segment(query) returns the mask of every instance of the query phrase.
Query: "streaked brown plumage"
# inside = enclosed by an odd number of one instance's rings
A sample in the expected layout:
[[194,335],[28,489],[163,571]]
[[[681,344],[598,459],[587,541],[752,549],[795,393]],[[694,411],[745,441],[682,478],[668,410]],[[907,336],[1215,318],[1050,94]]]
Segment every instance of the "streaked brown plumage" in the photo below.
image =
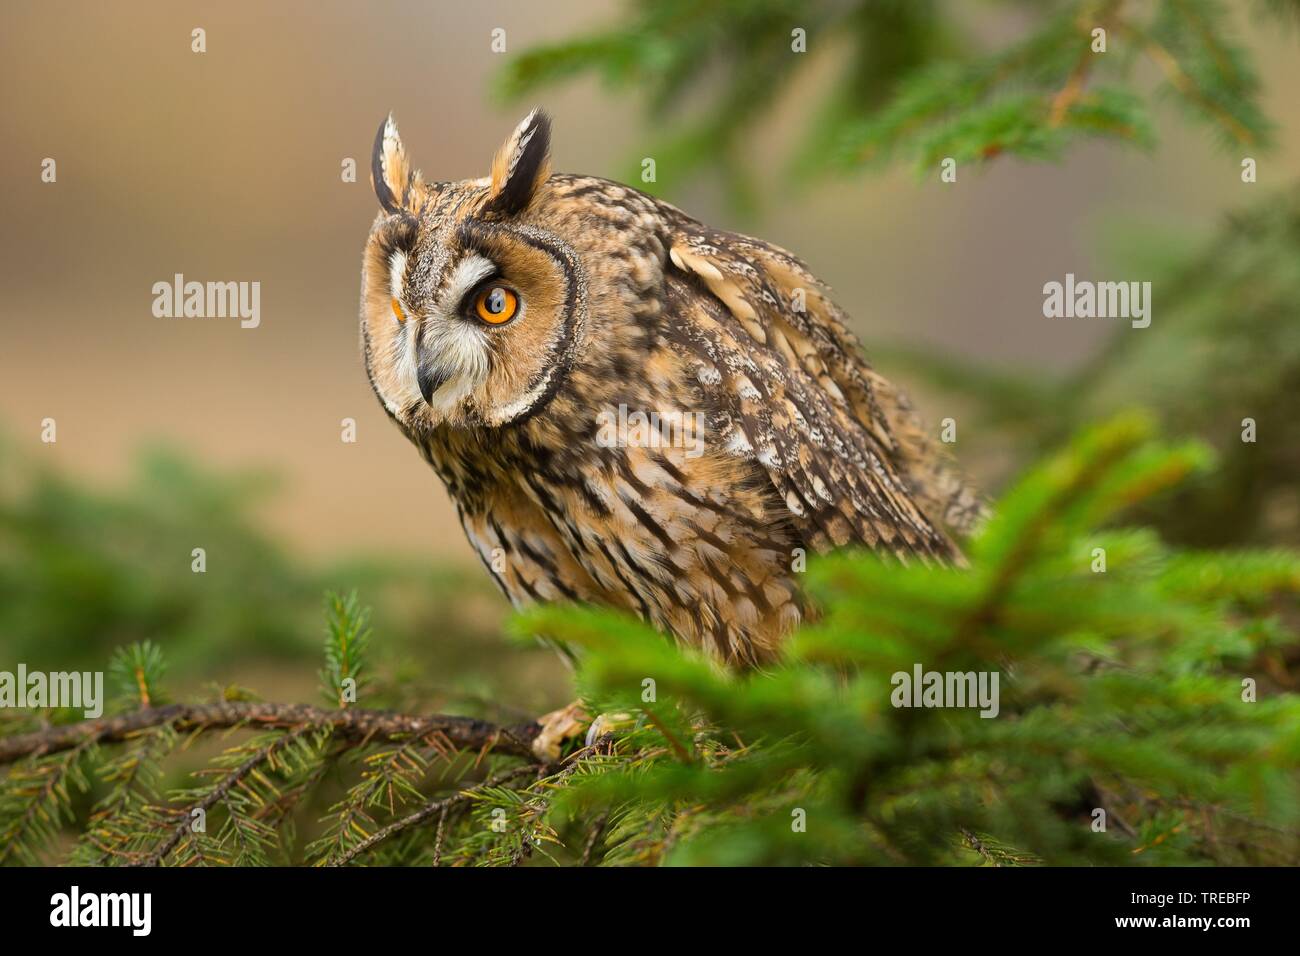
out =
[[[442,478],[457,507],[466,535],[512,602],[583,601],[629,609],[664,631],[734,664],[763,664],[807,612],[792,565],[800,551],[862,545],[905,558],[951,561],[959,555],[946,529],[964,532],[980,511],[976,498],[922,429],[904,396],[869,367],[825,287],[795,257],[763,241],[711,229],[665,203],[610,180],[548,173],[549,120],[535,111],[510,135],[483,180],[427,184],[410,168],[390,116],[377,135],[372,174],[382,210],[371,231],[362,266],[362,337],[368,375],[383,406]],[[619,410],[699,413],[704,421],[703,445],[600,441],[600,424]]]

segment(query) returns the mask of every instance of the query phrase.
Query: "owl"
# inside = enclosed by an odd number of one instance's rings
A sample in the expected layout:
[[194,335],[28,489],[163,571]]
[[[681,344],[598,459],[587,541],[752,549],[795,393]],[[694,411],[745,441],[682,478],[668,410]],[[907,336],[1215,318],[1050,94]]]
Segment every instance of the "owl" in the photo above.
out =
[[376,132],[371,173],[380,208],[363,251],[360,337],[367,374],[381,406],[443,481],[469,541],[512,604],[576,602],[620,608],[728,665],[751,668],[771,662],[792,630],[813,612],[798,581],[807,554],[857,546],[907,561],[960,562],[955,539],[980,515],[980,501],[926,432],[904,395],[869,365],[828,290],[798,258],[765,241],[709,227],[665,202],[607,179],[549,171],[550,120],[535,109],[508,136],[483,179],[428,183],[410,165],[391,114]]

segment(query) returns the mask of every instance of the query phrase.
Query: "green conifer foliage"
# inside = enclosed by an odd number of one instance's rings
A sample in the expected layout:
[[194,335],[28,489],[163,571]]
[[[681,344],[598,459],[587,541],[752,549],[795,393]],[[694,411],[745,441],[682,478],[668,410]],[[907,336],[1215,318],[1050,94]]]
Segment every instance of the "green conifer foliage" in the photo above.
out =
[[1172,98],[1189,118],[1232,147],[1265,147],[1273,129],[1259,107],[1259,84],[1247,52],[1236,40],[1243,6],[1274,22],[1300,19],[1300,5],[1291,0],[1239,5],[1215,0],[1162,0],[1154,3],[1090,0],[988,5],[984,13],[1008,18],[994,41],[970,28],[967,5],[930,0],[859,0],[847,3],[794,0],[658,0],[628,4],[627,14],[601,31],[529,50],[508,65],[499,86],[507,98],[518,98],[577,75],[590,74],[641,97],[659,125],[680,130],[652,148],[661,175],[645,187],[656,191],[707,165],[721,167],[738,200],[753,198],[747,178],[754,126],[779,107],[786,92],[814,62],[833,61],[822,88],[799,102],[808,124],[791,159],[799,174],[854,169],[902,158],[927,173],[946,157],[963,164],[1009,154],[1031,160],[1053,159],[1076,140],[1104,138],[1145,148],[1155,141],[1152,109],[1158,98]]
[[[729,673],[625,616],[593,609],[546,607],[516,619],[520,638],[556,637],[579,649],[580,690],[606,730],[553,764],[537,760],[514,730],[471,721],[434,730],[399,715],[297,706],[277,717],[241,692],[201,710],[160,709],[162,663],[155,648],[129,648],[117,658],[122,680],[116,715],[162,715],[136,732],[110,734],[78,722],[43,753],[17,746],[38,722],[4,728],[0,756],[9,767],[0,790],[0,846],[7,862],[59,861],[193,865],[312,863],[323,865],[1048,864],[1295,863],[1300,860],[1300,700],[1293,691],[1296,630],[1286,623],[1300,589],[1300,555],[1287,551],[1203,552],[1170,548],[1152,531],[1125,523],[1134,508],[1211,467],[1205,446],[1157,441],[1148,418],[1130,413],[1085,431],[1015,484],[968,547],[969,568],[910,566],[852,553],[812,561],[807,579],[822,616],[797,634],[783,662],[762,673]],[[899,676],[925,672],[998,674],[996,717],[973,706],[899,706]],[[333,695],[342,659],[358,675],[366,670],[366,613],[354,597],[329,597],[326,689]],[[178,786],[160,786],[177,752],[210,737],[226,741]]]

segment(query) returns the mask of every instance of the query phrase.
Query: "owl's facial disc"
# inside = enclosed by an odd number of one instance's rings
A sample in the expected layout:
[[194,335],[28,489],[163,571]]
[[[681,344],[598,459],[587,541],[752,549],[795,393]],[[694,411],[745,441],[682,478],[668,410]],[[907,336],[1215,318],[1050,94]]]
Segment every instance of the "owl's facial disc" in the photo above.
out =
[[[527,226],[462,221],[452,245],[460,253],[442,266],[440,277],[417,285],[438,290],[422,304],[411,305],[399,290],[394,296],[403,312],[411,314],[413,357],[410,373],[434,423],[501,426],[541,407],[554,394],[570,364],[575,331],[580,331],[581,284],[572,252],[555,236]],[[395,258],[395,284],[405,274],[406,262]]]
[[422,318],[416,335],[414,369],[417,389],[433,413],[441,419],[453,418],[459,406],[483,384],[490,367],[489,332],[477,318],[472,318],[466,313],[477,306],[477,299],[485,292],[479,288],[499,274],[499,270],[491,260],[474,252],[462,257],[452,268],[435,303]]
[[472,308],[480,318],[500,306],[511,317],[497,327],[487,327],[491,359],[489,372],[472,399],[481,422],[499,427],[544,409],[564,381],[585,340],[586,282],[575,251],[556,234],[530,225],[471,222],[462,224],[460,239],[499,265],[500,273],[483,282],[472,296]]
[[363,276],[363,339],[367,367],[374,389],[390,415],[410,430],[422,431],[445,425],[456,427],[503,426],[545,408],[562,384],[585,340],[586,280],[574,248],[541,224],[548,223],[549,119],[535,110],[515,128],[493,160],[489,178],[427,185],[410,167],[391,116],[379,127],[372,159],[372,176],[382,212],[372,229]]

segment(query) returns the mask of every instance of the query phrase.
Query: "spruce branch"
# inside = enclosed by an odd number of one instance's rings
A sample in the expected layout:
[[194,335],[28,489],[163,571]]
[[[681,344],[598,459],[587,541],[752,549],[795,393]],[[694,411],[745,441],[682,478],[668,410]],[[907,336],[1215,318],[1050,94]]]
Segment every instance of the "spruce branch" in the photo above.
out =
[[1231,139],[1244,146],[1254,145],[1257,141],[1257,135],[1230,112],[1205,93],[1169,50],[1152,36],[1138,31],[1132,31],[1149,56],[1165,74],[1169,82],[1177,91],[1204,111],[1223,127]]
[[[902,156],[928,172],[941,158],[980,164],[1004,154],[1030,160],[1056,159],[1066,147],[1089,138],[1105,138],[1145,148],[1154,142],[1155,93],[1132,66],[1145,53],[1167,77],[1175,100],[1235,144],[1268,145],[1270,124],[1263,114],[1251,51],[1229,41],[1237,11],[1221,0],[1166,0],[1157,4],[1124,3],[1120,0],[1074,0],[1034,5],[1021,36],[993,48],[940,3],[884,4],[861,0],[813,0],[792,17],[789,4],[702,4],[670,0],[634,3],[622,22],[593,34],[527,50],[504,68],[501,91],[513,98],[585,73],[596,73],[642,100],[663,141],[648,152],[660,158],[660,184],[714,165],[735,194],[746,191],[745,140],[778,105],[796,77],[818,58],[840,74],[822,90],[815,120],[791,169],[801,174],[858,169]],[[1266,4],[1264,13],[1276,19],[1294,19],[1295,3]],[[1094,29],[1130,42],[1094,51]],[[806,48],[792,48],[791,27],[803,28]],[[707,104],[696,117],[677,107],[685,102]],[[676,108],[683,118],[676,129],[664,121]],[[1095,78],[1108,85],[1105,94],[1087,89]]]
[[371,635],[370,610],[361,606],[355,590],[343,596],[330,591],[326,598],[326,637],[324,645],[326,664],[321,676],[326,699],[343,709],[347,709],[369,682],[366,660]]
[[451,762],[446,746],[436,735],[404,739],[394,747],[364,756],[361,779],[349,789],[343,798],[330,809],[331,822],[325,835],[307,848],[309,857],[319,857],[318,864],[328,865],[339,859],[360,841],[368,840],[376,823],[370,809],[377,807],[386,810],[391,815],[397,812],[398,807],[420,797],[419,784],[429,766],[431,753]]
[[[637,715],[561,762],[540,761],[531,751],[537,723],[503,726],[467,718],[231,700],[160,706],[67,726],[13,725],[33,732],[0,739],[0,759],[14,764],[0,788],[0,852],[37,861],[82,817],[70,795],[93,777],[113,787],[91,810],[72,862],[265,865],[275,862],[462,865],[963,864],[1293,863],[1298,859],[1296,730],[1300,709],[1290,671],[1298,643],[1288,616],[1300,594],[1300,553],[1285,550],[1191,551],[1170,547],[1151,530],[1123,525],[1133,507],[1201,468],[1205,448],[1158,441],[1142,416],[1123,416],[1092,428],[1016,484],[968,546],[969,568],[903,567],[855,553],[826,556],[809,568],[809,592],[823,613],[791,640],[782,666],[742,676],[723,671],[645,625],[609,610],[542,605],[515,623],[519,635],[545,634],[583,651],[579,672],[583,701],[600,713]],[[994,676],[995,719],[985,720],[972,700],[898,707],[890,687],[917,668]],[[163,759],[196,737],[221,727],[252,732],[190,776],[201,783],[159,798]],[[225,810],[215,835],[191,826],[193,810]],[[1242,699],[1244,675],[1259,678],[1259,700]],[[658,703],[646,710],[644,676],[654,675]],[[306,846],[294,853],[296,824],[309,818]],[[349,676],[358,674],[357,641],[348,637]],[[1107,832],[1091,826],[1098,807],[1114,822]],[[1108,557],[1104,575],[1089,564],[1097,547]],[[114,759],[102,753],[110,743],[126,744]]]
[[591,826],[580,857],[577,866],[584,867],[591,865],[594,849],[604,834],[610,815],[609,810],[599,814]]
[[74,853],[74,860],[88,864],[104,865],[114,860],[138,860],[145,855],[137,849],[140,828],[156,823],[154,804],[163,759],[179,745],[179,736],[171,724],[163,724],[135,735],[122,753],[97,768],[97,777],[113,786],[108,795],[95,806],[88,820],[82,846]]
[[35,863],[37,849],[51,843],[59,826],[64,819],[71,819],[72,786],[82,791],[89,789],[89,782],[82,769],[82,761],[94,747],[94,742],[87,740],[67,749],[63,755],[55,759],[39,759],[18,768],[7,778],[8,791],[0,802],[0,864],[16,856]]
[[[211,788],[207,795],[190,807],[179,812],[181,819],[172,832],[143,862],[143,866],[158,866],[191,830],[194,810],[206,812],[219,803],[226,803],[233,821],[238,819],[238,813],[227,802],[232,789],[239,785],[262,765],[273,761],[277,753],[287,748],[311,728],[303,726],[288,734],[278,736],[249,757]],[[243,838],[245,834],[239,823],[234,823],[234,830],[237,837]]]
[[496,753],[537,760],[529,745],[541,728],[535,721],[506,726],[470,717],[443,715],[416,715],[357,708],[331,710],[304,704],[285,704],[257,701],[225,701],[199,704],[176,704],[155,708],[146,708],[115,716],[55,726],[25,734],[0,737],[0,766],[27,756],[52,754],[92,744],[124,742],[143,729],[169,724],[179,731],[245,727],[286,730],[304,726],[331,730],[338,738],[349,741],[394,740],[437,735],[454,749]]
[[958,830],[963,839],[965,845],[972,849],[987,862],[996,867],[1002,866],[999,860],[977,836],[967,828],[963,827]]
[[1086,7],[1081,11],[1077,21],[1081,37],[1081,51],[1064,85],[1052,98],[1048,115],[1048,125],[1053,128],[1061,126],[1072,106],[1084,91],[1095,57],[1089,39],[1089,28],[1095,24],[1108,29],[1123,0],[1110,0],[1095,9]]
[[383,827],[328,862],[328,866],[343,866],[397,834],[421,824],[435,816],[439,816],[438,845],[435,849],[435,861],[439,855],[441,836],[448,817],[456,809],[469,806],[480,792],[506,785],[524,776],[536,776],[537,767],[525,764],[517,766],[501,773],[476,786],[459,792],[451,796],[430,802],[406,816]]

